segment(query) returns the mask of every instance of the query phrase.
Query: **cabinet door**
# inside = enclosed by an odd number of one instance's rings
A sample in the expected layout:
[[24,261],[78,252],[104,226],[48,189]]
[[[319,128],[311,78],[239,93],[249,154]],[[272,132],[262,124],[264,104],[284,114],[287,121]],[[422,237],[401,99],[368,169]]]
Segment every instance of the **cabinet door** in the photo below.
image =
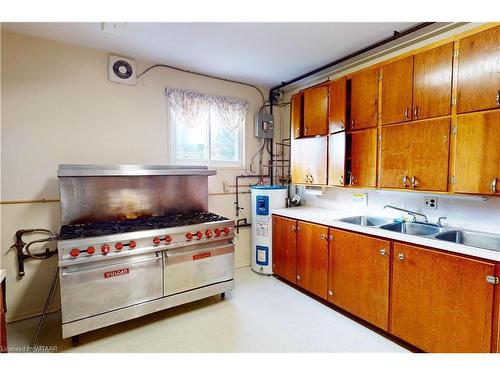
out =
[[409,161],[410,159],[410,188],[417,190],[447,191],[448,182],[449,141],[450,137],[450,119],[441,119],[437,120],[431,120],[405,125],[411,127],[411,143]]
[[327,151],[327,136],[318,137],[297,139],[293,139],[291,143],[291,166],[292,182],[298,184],[312,184],[327,185]]
[[440,119],[386,127],[382,128],[381,151],[381,188],[410,188],[418,190],[425,190],[446,191],[448,180],[449,143],[450,119]]
[[459,45],[460,50],[459,54],[458,69],[458,87],[457,112],[462,113],[500,107],[500,26],[494,27],[460,40]]
[[381,128],[381,157],[380,186],[383,188],[405,188],[409,187],[410,181],[410,152],[412,141],[412,132],[411,128],[412,124],[394,125]]
[[487,276],[494,275],[494,263],[476,260],[409,245],[394,243],[392,262],[390,322],[389,329],[391,333],[428,352],[490,352],[492,331],[493,285],[487,282]]
[[303,97],[302,93],[298,93],[291,96],[291,120],[292,138],[299,138],[303,135],[302,130],[303,132],[303,126],[302,122],[303,116],[303,105],[302,101]]
[[304,120],[303,124],[304,128],[304,136],[324,135],[328,133],[328,85],[323,85],[304,90]]
[[329,257],[328,300],[343,309],[383,329],[388,331],[390,252],[390,241],[383,240],[371,237],[338,230],[329,229],[333,238],[330,242]]
[[273,272],[279,276],[293,283],[296,283],[296,261],[297,257],[296,250],[296,230],[297,224],[296,220],[285,218],[279,216],[273,215],[272,240],[272,256]]
[[353,132],[349,134],[349,147],[350,149],[348,154],[350,158],[349,162],[350,168],[348,168],[349,175],[348,179],[349,179],[348,183],[353,186],[366,187],[376,187],[377,136],[377,129],[369,129],[367,130]]
[[346,81],[345,77],[340,79],[333,82],[329,85],[329,108],[328,112],[329,126],[329,133],[334,133],[345,129],[346,113]]
[[381,69],[382,83],[382,124],[388,124],[408,121],[412,119],[412,102],[413,70],[413,56],[408,57],[383,66]]
[[298,224],[297,240],[298,245],[297,250],[297,285],[318,296],[325,299],[327,298],[328,256],[328,227],[299,221]]
[[488,113],[479,113],[458,117],[457,121],[455,149],[454,191],[464,193],[493,194],[500,194],[500,112],[490,112]]
[[353,76],[350,81],[350,100],[351,104],[350,119],[350,129],[360,129],[369,127],[373,127],[377,125],[378,104],[378,69],[374,68],[360,73]]
[[345,164],[346,142],[346,132],[340,132],[329,136],[328,147],[329,147],[328,158],[328,185],[339,186],[345,186]]
[[451,114],[452,75],[453,61],[453,42],[421,53],[414,56],[414,67],[413,108],[413,120],[422,119],[447,115]]
[[[495,294],[494,307],[493,329],[492,352],[495,353],[500,353],[500,284],[495,285],[495,289],[494,296]],[[497,263],[495,267],[496,271],[496,277],[500,280],[500,263]]]

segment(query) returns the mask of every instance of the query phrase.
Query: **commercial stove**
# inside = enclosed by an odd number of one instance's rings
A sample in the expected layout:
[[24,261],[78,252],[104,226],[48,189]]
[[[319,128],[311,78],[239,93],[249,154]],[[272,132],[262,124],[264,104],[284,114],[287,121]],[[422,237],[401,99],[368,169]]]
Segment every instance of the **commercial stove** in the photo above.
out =
[[234,287],[234,221],[207,211],[208,201],[207,177],[216,173],[203,167],[129,166],[61,165],[58,172],[61,190],[62,225],[58,239],[63,338],[74,337],[82,333],[178,305],[229,291]]

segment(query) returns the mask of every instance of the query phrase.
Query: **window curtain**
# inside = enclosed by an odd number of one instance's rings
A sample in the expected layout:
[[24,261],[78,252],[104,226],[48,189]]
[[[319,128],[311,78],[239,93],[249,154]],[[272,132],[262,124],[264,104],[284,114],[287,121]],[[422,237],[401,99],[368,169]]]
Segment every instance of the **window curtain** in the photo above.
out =
[[169,88],[165,90],[167,100],[173,111],[177,119],[186,126],[192,128],[196,128],[205,121],[211,108],[217,113],[225,127],[229,130],[233,130],[238,128],[244,124],[249,105],[246,101],[235,98],[220,96],[212,96],[203,94],[190,90],[169,89]]

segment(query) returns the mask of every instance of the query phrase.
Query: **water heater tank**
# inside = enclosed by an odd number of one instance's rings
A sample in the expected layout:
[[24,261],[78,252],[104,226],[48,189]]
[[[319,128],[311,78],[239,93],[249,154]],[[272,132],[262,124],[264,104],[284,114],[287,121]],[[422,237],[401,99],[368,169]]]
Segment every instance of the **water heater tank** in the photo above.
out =
[[257,185],[251,187],[252,223],[251,229],[252,231],[252,255],[251,264],[252,270],[258,273],[271,275],[273,273],[272,268],[272,209],[286,207],[287,188],[282,186],[261,186]]

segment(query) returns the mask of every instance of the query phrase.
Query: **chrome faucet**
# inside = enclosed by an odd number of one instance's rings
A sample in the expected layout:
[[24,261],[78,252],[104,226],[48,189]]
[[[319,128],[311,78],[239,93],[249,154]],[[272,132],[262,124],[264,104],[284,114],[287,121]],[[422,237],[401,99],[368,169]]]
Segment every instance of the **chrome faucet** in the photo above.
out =
[[386,205],[385,204],[384,209],[389,208],[404,212],[412,216],[413,218],[412,222],[417,222],[416,217],[416,215],[418,215],[424,218],[424,222],[427,223],[428,223],[428,219],[426,215],[420,213],[405,209],[390,205]]

